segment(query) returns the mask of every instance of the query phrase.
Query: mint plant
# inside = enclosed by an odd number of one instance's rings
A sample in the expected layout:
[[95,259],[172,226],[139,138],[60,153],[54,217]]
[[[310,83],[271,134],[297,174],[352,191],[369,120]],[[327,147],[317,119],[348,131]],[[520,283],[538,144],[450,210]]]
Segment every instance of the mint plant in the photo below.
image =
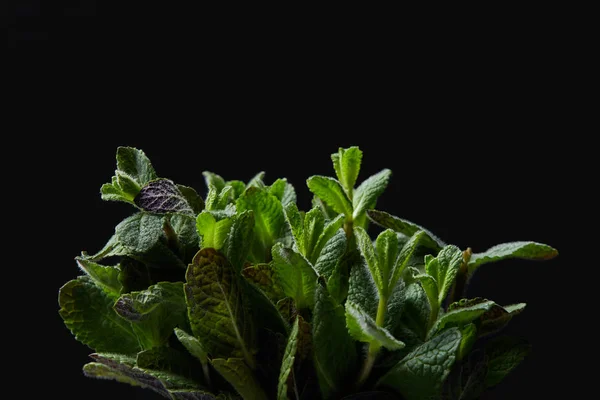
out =
[[[86,376],[117,381],[153,390],[169,399],[294,399],[403,399],[410,400],[441,399],[466,400],[479,398],[484,391],[500,383],[526,356],[530,346],[523,340],[504,336],[500,331],[511,319],[523,311],[526,304],[499,305],[490,299],[467,297],[469,279],[483,265],[510,258],[541,260],[557,256],[555,248],[536,242],[503,243],[480,253],[448,244],[423,227],[375,208],[392,175],[387,168],[357,185],[363,154],[358,147],[342,148],[332,155],[335,177],[311,176],[306,183],[313,195],[312,210],[298,210],[295,188],[284,177],[267,184],[262,172],[249,181],[227,180],[212,172],[203,172],[208,192],[203,198],[194,189],[158,176],[143,151],[122,146],[116,150],[117,168],[111,182],[101,186],[102,199],[130,203],[134,213],[116,226],[114,234],[100,251],[91,255],[85,252],[74,259],[83,273],[59,289],[59,313],[75,338],[95,351],[82,370]],[[373,227],[379,227],[379,235],[368,234]]]

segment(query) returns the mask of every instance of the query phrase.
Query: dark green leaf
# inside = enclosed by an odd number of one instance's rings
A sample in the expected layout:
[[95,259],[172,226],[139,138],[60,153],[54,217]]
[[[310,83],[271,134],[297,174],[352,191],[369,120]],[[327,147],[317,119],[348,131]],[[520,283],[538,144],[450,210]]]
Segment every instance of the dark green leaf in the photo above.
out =
[[366,264],[366,263],[362,257],[353,263],[350,270],[348,294],[347,300],[359,305],[370,315],[376,315],[380,296],[378,289]]
[[494,302],[479,298],[474,301],[463,301],[459,303],[454,303],[449,306],[449,311],[440,318],[432,329],[432,333],[441,331],[447,327],[454,326],[462,327],[463,326],[471,323],[480,318],[484,313],[492,308],[495,304]]
[[[323,232],[325,224],[325,218],[318,208],[314,208],[305,214],[303,221],[304,223],[303,230],[303,242],[300,248],[303,255],[308,258],[308,256],[312,255],[317,244],[320,236]],[[314,258],[314,260],[308,260],[312,263],[317,260]],[[314,256],[318,258],[318,253]]]
[[448,245],[441,249],[436,258],[430,259],[425,268],[426,272],[434,278],[437,283],[438,291],[438,304],[442,304],[445,299],[448,292],[454,283],[458,271],[463,261],[462,252],[458,247],[452,245]]
[[237,214],[233,221],[227,241],[224,247],[226,257],[234,268],[238,272],[242,269],[248,258],[253,240],[255,223],[254,222],[254,213],[251,211],[246,211]]
[[141,212],[127,218],[117,225],[115,232],[118,241],[130,251],[136,253],[144,253],[148,251],[158,243],[163,231],[164,217],[162,216]]
[[254,264],[244,268],[241,273],[246,279],[257,287],[269,297],[272,301],[276,302],[284,298],[285,295],[282,289],[278,284],[272,264],[262,264]]
[[525,303],[520,303],[518,304],[510,305],[502,307],[496,304],[483,314],[479,328],[479,335],[483,336],[495,333],[504,328],[513,317],[521,313],[525,309],[526,305]]
[[351,301],[347,301],[345,305],[346,313],[346,325],[351,336],[358,341],[385,347],[390,350],[398,350],[404,347],[404,343],[398,340],[385,328],[377,325],[375,320],[366,312],[359,305],[355,304]]
[[307,184],[310,190],[330,207],[338,213],[345,214],[347,218],[352,218],[352,214],[353,208],[351,203],[339,182],[335,179],[323,176],[312,176],[307,180]]
[[318,274],[324,276],[329,279],[338,263],[346,250],[346,237],[345,232],[340,228],[335,235],[328,241],[322,249],[320,254],[314,265],[314,267]]
[[184,327],[186,323],[187,308],[183,288],[183,282],[161,282],[143,291],[133,292],[122,295],[114,305],[114,309],[119,316],[131,322],[134,330],[143,348],[148,349],[165,344],[175,327]]
[[146,211],[156,213],[180,213],[193,215],[194,213],[191,206],[173,181],[166,179],[157,179],[146,184],[137,195],[134,200],[135,204],[140,208]]
[[387,284],[387,288],[394,288],[397,282],[404,272],[406,268],[410,263],[417,248],[421,243],[423,239],[424,235],[423,231],[417,231],[405,242],[398,256],[391,272],[389,281]]
[[60,314],[66,325],[77,339],[96,351],[107,352],[116,352],[126,354],[134,353],[140,350],[138,340],[129,322],[119,317],[115,312],[112,306],[117,297],[96,286],[90,278],[82,276],[65,284],[60,290],[59,295]]
[[522,339],[509,337],[498,337],[486,345],[485,351],[488,358],[488,372],[485,381],[486,387],[493,387],[503,380],[511,371],[519,365],[530,352],[531,347],[527,342]]
[[230,358],[226,359],[218,358],[211,361],[213,366],[236,390],[243,398],[245,400],[266,400],[267,397],[260,385],[255,378],[251,369],[246,364],[243,359],[235,358]]
[[461,337],[462,337],[461,341],[457,355],[457,360],[459,361],[466,357],[466,356],[471,350],[477,338],[477,329],[475,324],[468,324],[460,328],[461,332]]
[[382,227],[391,229],[410,237],[416,232],[421,230],[425,232],[422,244],[438,252],[446,244],[428,230],[418,225],[385,212],[377,210],[368,210],[367,214],[371,220]]
[[205,205],[203,199],[197,192],[194,188],[178,184],[176,186],[191,208],[194,215],[198,214],[203,210]]
[[188,309],[189,319],[193,333],[203,344],[207,352],[213,357],[238,357],[246,359],[250,365],[254,364],[249,341],[251,337],[250,321],[245,308],[242,294],[233,268],[222,254],[211,248],[206,248],[199,251],[188,268],[186,275],[187,282],[184,286]]
[[355,227],[354,231],[358,247],[365,260],[370,272],[370,273],[379,293],[385,295],[385,290],[388,283],[383,281],[382,273],[380,269],[374,247],[371,239],[365,230],[360,227]]
[[197,232],[196,225],[196,218],[190,215],[176,214],[172,214],[169,219],[169,223],[177,237],[177,245],[178,251],[183,262],[187,265],[199,249],[199,243],[200,239]]
[[208,358],[207,353],[202,344],[197,338],[189,334],[183,330],[179,328],[175,328],[174,331],[178,339],[190,353],[192,355],[195,357],[204,365],[208,363]]
[[541,243],[522,241],[501,244],[493,247],[482,253],[474,253],[471,258],[468,264],[469,273],[473,273],[479,266],[487,263],[496,262],[501,260],[515,258],[531,260],[545,260],[554,258],[558,255],[558,251],[550,246]]
[[305,254],[311,263],[315,264],[317,260],[326,244],[333,236],[337,234],[340,228],[342,228],[344,221],[344,215],[339,215],[330,220],[327,220],[316,242],[312,248],[310,256],[307,254]]
[[[277,400],[287,400],[288,398],[287,394],[289,389],[288,387],[288,383],[291,379],[293,385],[296,385],[293,372],[294,364],[296,356],[298,342],[299,322],[297,317],[292,327],[288,340],[282,362],[279,378]],[[295,389],[297,391],[296,386]]]
[[349,334],[345,324],[344,308],[333,301],[328,292],[321,284],[317,284],[315,308],[313,314],[313,325],[314,363],[323,397],[328,398],[344,388],[352,374],[356,372],[356,365],[357,359],[356,348],[352,339]]
[[379,380],[376,386],[384,386],[392,388],[404,396],[405,400],[418,400],[439,398],[442,384],[448,375],[456,359],[456,353],[461,340],[459,329],[451,328],[419,346],[406,356]]

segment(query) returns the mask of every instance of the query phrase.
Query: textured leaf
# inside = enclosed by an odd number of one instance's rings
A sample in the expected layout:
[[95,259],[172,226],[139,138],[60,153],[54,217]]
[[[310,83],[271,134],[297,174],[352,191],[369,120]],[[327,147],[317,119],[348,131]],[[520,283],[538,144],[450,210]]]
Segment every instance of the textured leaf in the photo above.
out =
[[184,198],[193,211],[193,215],[199,214],[204,208],[205,204],[203,199],[197,192],[194,188],[178,184],[177,183],[177,187]]
[[339,215],[328,221],[327,220],[322,231],[319,236],[317,241],[312,248],[310,256],[306,255],[310,262],[314,264],[318,258],[321,254],[323,248],[326,244],[333,236],[337,234],[340,228],[342,228],[344,221],[344,215]]
[[406,356],[379,380],[377,386],[384,386],[392,388],[401,394],[407,400],[418,400],[439,398],[442,384],[449,373],[456,359],[456,353],[461,341],[460,332],[455,328],[451,328],[419,346]]
[[193,215],[173,214],[170,216],[169,223],[177,237],[177,247],[179,251],[180,257],[186,266],[188,264],[199,249],[199,243],[200,239],[197,232],[196,225],[196,219]]
[[102,287],[106,291],[118,295],[122,289],[122,285],[119,279],[120,270],[118,266],[107,266],[101,265],[81,257],[76,257],[75,259],[79,268],[83,271],[98,285]]
[[220,358],[212,360],[212,365],[236,390],[245,400],[266,400],[267,397],[260,385],[256,380],[250,368],[246,364],[243,359],[235,358],[231,358],[225,359]]
[[351,200],[353,189],[355,184],[360,170],[363,152],[358,147],[354,146],[345,149],[343,148],[339,148],[338,152],[331,155],[337,177],[342,186]]
[[313,325],[314,363],[323,397],[328,398],[342,389],[351,378],[351,374],[355,373],[357,359],[356,348],[352,339],[349,334],[345,324],[344,308],[333,301],[326,289],[319,283],[316,289],[316,302],[313,314]]
[[186,275],[187,282],[184,286],[188,309],[189,319],[193,333],[203,344],[207,352],[213,357],[231,357],[244,358],[252,365],[252,357],[250,353],[248,340],[251,334],[250,321],[245,308],[242,294],[236,277],[233,268],[222,254],[211,248],[206,248],[199,251],[188,268]]
[[225,248],[225,254],[227,258],[236,271],[240,271],[248,258],[253,240],[254,230],[254,215],[252,211],[246,211],[236,215],[232,224]]
[[[349,293],[349,280],[351,271],[355,269],[362,269],[366,274],[370,286],[374,291],[376,297],[376,301],[378,301],[378,297],[377,290],[372,280],[368,271],[364,265],[364,262],[358,250],[351,250],[343,254],[341,258],[340,258],[327,282],[327,288],[332,298],[339,304],[343,304]],[[362,288],[355,288],[358,292],[362,291]]]
[[207,187],[214,186],[217,192],[217,193],[221,192],[226,185],[226,183],[224,179],[219,175],[215,173],[208,171],[203,171],[202,174],[204,178]]
[[438,303],[442,304],[445,299],[448,292],[453,284],[459,269],[463,261],[462,251],[458,247],[451,245],[447,245],[439,252],[437,257],[433,259],[430,259],[425,268],[427,273],[433,277],[437,283],[438,289]]
[[265,174],[266,173],[262,171],[258,173],[247,182],[246,189],[248,189],[254,187],[260,189],[264,188],[265,186],[264,180]]
[[179,328],[175,328],[174,331],[178,339],[190,353],[200,361],[203,365],[207,364],[208,360],[207,352],[201,342],[195,337],[189,334],[183,330]]
[[263,190],[252,187],[245,191],[245,193],[237,199],[236,206],[240,213],[251,209],[254,213],[255,230],[254,243],[254,256],[260,261],[265,261],[269,256],[271,247],[282,234],[284,226],[284,218],[283,209],[280,201],[274,196]]
[[513,317],[521,313],[525,309],[526,305],[525,303],[518,303],[520,304],[509,305],[503,307],[495,304],[487,311],[482,315],[479,330],[479,335],[483,336],[495,333],[504,328]]
[[440,306],[439,299],[438,286],[436,280],[431,276],[427,274],[421,274],[413,277],[419,281],[420,281],[421,285],[427,296],[431,308],[431,312],[429,326],[436,320],[439,312]]
[[112,306],[117,297],[106,292],[94,284],[90,277],[82,276],[65,284],[60,290],[59,295],[60,315],[77,340],[97,351],[106,352],[115,352],[127,354],[140,350],[137,338],[129,322],[119,317],[112,308]]
[[114,201],[123,201],[131,203],[142,187],[152,180],[157,178],[156,174],[149,160],[143,151],[129,147],[118,147],[116,156],[117,164],[117,169],[111,183],[104,184],[101,189],[102,199]]
[[336,212],[342,214],[346,215],[347,218],[351,218],[353,209],[351,203],[339,182],[335,179],[323,176],[312,176],[307,180],[307,184],[310,190]]
[[128,249],[133,252],[139,253],[143,253],[148,251],[158,243],[163,231],[164,217],[162,216],[142,212],[133,215],[127,218],[117,225],[115,229],[115,233],[119,242]]
[[163,373],[175,374],[188,379],[192,376],[196,377],[195,370],[197,365],[187,352],[181,351],[173,347],[161,346],[145,350],[138,353],[136,357],[136,367],[146,370],[159,371]]
[[479,298],[474,301],[463,301],[451,304],[448,309],[449,311],[440,318],[432,329],[432,333],[440,331],[447,327],[454,326],[462,327],[475,321],[481,317],[484,313],[492,308],[495,304],[494,302]]
[[406,268],[409,264],[417,248],[422,242],[422,241],[425,236],[423,231],[418,231],[413,234],[403,246],[398,256],[391,272],[391,275],[387,287],[391,288],[395,287],[397,282],[404,272]]
[[173,181],[166,179],[157,179],[146,184],[137,195],[134,200],[135,204],[142,209],[149,212],[158,213],[181,213],[193,215],[194,213],[191,206]]
[[[288,382],[290,378],[293,380],[293,375],[292,371],[294,367],[298,345],[299,322],[297,317],[292,327],[287,343],[281,366],[278,385],[278,391],[277,400],[288,400]],[[292,385],[296,385],[295,380]]]
[[87,260],[94,262],[97,262],[105,258],[116,256],[122,256],[127,255],[131,252],[127,248],[122,245],[115,234],[109,240],[101,250],[96,253],[92,255],[87,254],[87,252],[82,252],[81,258]]
[[[314,253],[314,250],[318,242],[320,236],[323,232],[325,224],[325,218],[318,208],[314,208],[305,214],[304,218],[303,235],[302,254],[306,257]],[[313,261],[309,260],[312,264]],[[314,261],[316,261],[315,257]]]
[[462,339],[458,351],[457,356],[457,360],[461,360],[466,357],[466,356],[471,350],[477,338],[477,329],[475,324],[468,324],[463,326],[460,330]]
[[277,282],[276,273],[272,265],[262,263],[264,264],[254,264],[244,268],[242,271],[242,275],[250,282],[259,288],[263,292],[273,301],[278,301],[284,298],[285,295],[282,289]]
[[275,181],[269,188],[269,193],[275,196],[282,204],[285,207],[290,204],[295,204],[296,200],[296,195],[294,187],[284,178],[280,178]]
[[392,215],[386,212],[375,210],[368,210],[367,214],[371,220],[382,227],[391,229],[410,237],[420,230],[425,232],[422,244],[433,250],[437,251],[446,245],[446,244],[425,228],[404,219]]
[[286,296],[291,297],[296,302],[296,306],[300,309],[307,307],[313,309],[315,298],[315,287],[318,276],[316,271],[302,255],[289,248],[284,247],[279,243],[272,247],[274,269],[277,275],[278,281]]
[[84,365],[83,372],[86,377],[110,380],[114,380],[121,383],[125,383],[134,386],[139,386],[143,388],[149,388],[149,387],[138,381],[102,363],[93,362]]
[[[397,234],[392,230],[388,229],[380,233],[376,239],[375,245],[377,256],[377,262],[382,276],[382,280],[386,289],[390,280],[392,271],[396,263],[397,258],[399,254],[399,244]],[[395,284],[395,281],[390,283]]]
[[424,341],[427,335],[427,328],[430,320],[431,308],[426,293],[419,282],[413,282],[406,285],[402,293],[393,292],[389,302],[388,308],[394,307],[402,309],[399,319],[397,316],[399,312],[389,313],[391,318],[389,322],[385,325],[395,336],[401,338],[406,343],[418,343]]
[[305,254],[304,245],[304,226],[303,215],[299,211],[297,205],[294,203],[289,203],[284,209],[284,215],[288,224],[289,224],[294,240],[299,251],[303,254]]
[[333,272],[337,264],[346,251],[346,237],[345,232],[340,228],[335,235],[328,241],[322,249],[320,254],[314,265],[314,267],[318,274],[323,276],[329,279]]
[[386,329],[377,325],[375,320],[369,315],[359,306],[348,300],[345,305],[346,313],[346,325],[351,336],[358,341],[385,347],[390,350],[398,350],[404,347],[404,343],[398,340]]
[[182,282],[161,282],[155,285],[150,286],[147,290],[129,293],[121,296],[114,305],[114,309],[118,315],[132,323],[132,327],[144,349],[148,349],[165,344],[175,328],[185,326],[187,310]]
[[468,265],[469,273],[473,273],[479,266],[487,263],[496,262],[501,260],[515,258],[531,260],[545,260],[554,258],[558,255],[558,251],[550,246],[540,243],[527,241],[506,243],[494,246],[482,253],[475,253],[472,255]]
[[223,246],[229,234],[230,229],[233,222],[232,218],[225,218],[218,221],[215,218],[213,214],[207,211],[203,211],[198,216],[196,220],[196,228],[201,240],[201,247],[208,247],[220,250]]
[[374,208],[378,198],[383,192],[387,186],[391,174],[391,170],[385,169],[370,177],[361,183],[359,187],[355,191],[353,199],[353,219],[358,220],[362,215],[363,217],[366,210]]
[[365,259],[360,259],[350,270],[348,295],[347,300],[359,305],[370,315],[376,315],[380,296],[378,289],[374,281],[364,260]]
[[531,346],[525,341],[521,339],[509,337],[499,337],[487,344],[485,350],[488,357],[488,372],[485,381],[486,387],[493,387],[499,383],[515,368],[521,363],[531,350]]
[[377,289],[380,294],[385,294],[387,283],[383,281],[383,277],[378,264],[378,260],[371,239],[365,230],[360,227],[355,227],[354,231],[358,247],[365,260]]

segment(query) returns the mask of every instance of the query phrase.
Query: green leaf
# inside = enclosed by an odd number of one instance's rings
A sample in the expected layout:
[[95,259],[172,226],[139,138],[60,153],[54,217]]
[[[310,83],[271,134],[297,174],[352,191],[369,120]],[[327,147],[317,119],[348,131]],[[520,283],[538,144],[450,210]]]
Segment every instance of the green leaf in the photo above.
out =
[[281,178],[275,181],[269,188],[269,193],[275,196],[281,202],[284,207],[288,206],[290,204],[295,204],[296,200],[296,194],[294,189],[292,185],[287,182],[287,179]]
[[558,251],[550,246],[540,243],[528,241],[506,243],[494,246],[482,253],[475,253],[472,255],[468,265],[468,271],[471,274],[481,265],[502,260],[515,258],[531,260],[546,260],[554,258],[558,255]]
[[312,332],[314,349],[314,363],[322,395],[327,399],[342,390],[356,370],[357,357],[355,344],[349,334],[345,324],[344,308],[333,301],[326,289],[320,283],[316,287],[316,298],[313,316],[313,328]]
[[119,279],[120,270],[118,266],[107,266],[101,265],[87,259],[80,257],[76,257],[75,259],[80,269],[86,273],[96,284],[100,286],[106,291],[115,295],[119,295],[122,289],[122,285]]
[[194,215],[199,214],[204,208],[205,204],[203,199],[197,192],[194,188],[178,184],[177,183],[177,187],[184,198],[191,208]]
[[385,228],[388,228],[410,237],[420,230],[425,232],[422,244],[433,250],[438,251],[446,245],[446,244],[425,228],[404,219],[392,215],[386,212],[375,210],[368,210],[367,213],[368,217],[375,223]]
[[432,333],[438,332],[450,326],[458,326],[460,327],[471,323],[481,317],[484,313],[492,308],[495,304],[494,302],[479,298],[475,299],[471,299],[471,301],[464,299],[459,302],[451,304],[448,308],[448,312],[442,316],[440,318],[432,329]]
[[130,251],[120,243],[115,233],[109,240],[101,250],[96,253],[92,255],[87,254],[87,252],[82,252],[81,258],[89,261],[96,262],[109,257],[129,255]]
[[209,354],[213,357],[233,357],[246,359],[249,364],[253,366],[253,359],[249,347],[249,338],[251,337],[250,320],[244,305],[243,297],[233,268],[226,258],[222,254],[211,248],[206,248],[199,251],[188,268],[184,287],[188,308],[188,314],[193,334],[201,341]]
[[181,260],[187,265],[199,249],[199,245],[200,239],[196,227],[196,219],[193,215],[173,214],[167,217],[171,226],[177,237],[177,247]]
[[317,272],[303,256],[292,249],[284,247],[279,243],[272,247],[273,263],[274,269],[277,275],[278,281],[286,296],[292,297],[296,303],[297,309],[308,308],[313,308],[315,299],[315,288],[318,276]]
[[263,189],[265,186],[264,180],[265,174],[266,173],[262,171],[258,173],[252,178],[251,178],[249,182],[247,183],[246,188],[247,189],[254,187],[259,189]]
[[358,341],[385,347],[390,350],[398,350],[404,348],[405,344],[397,339],[386,329],[377,325],[375,320],[366,312],[359,305],[355,304],[351,301],[347,301],[345,305],[346,313],[346,325],[351,336]]
[[166,346],[161,346],[145,350],[138,353],[136,359],[136,366],[141,369],[157,371],[180,375],[183,377],[188,377],[195,376],[195,367],[197,366],[193,358],[191,358],[187,352],[183,352],[175,348]]
[[292,371],[294,367],[298,345],[299,322],[297,317],[292,327],[287,343],[282,362],[279,378],[277,400],[288,400],[288,382],[291,377],[293,385],[296,385]]
[[352,218],[353,212],[352,204],[338,181],[332,178],[321,176],[312,176],[307,180],[307,184],[310,190],[336,212],[341,214],[345,214],[347,218]]
[[264,293],[266,294],[268,298],[275,302],[276,302],[286,297],[282,289],[278,284],[275,269],[271,264],[263,264],[254,264],[244,268],[242,271],[242,275],[250,282],[260,289]]
[[459,269],[463,261],[462,252],[458,247],[451,245],[447,245],[439,252],[437,257],[431,260],[425,267],[426,272],[434,278],[437,283],[438,289],[438,304],[442,304],[445,299],[448,292],[453,284]]
[[204,177],[205,183],[207,187],[214,186],[216,190],[217,193],[220,193],[226,185],[226,183],[224,179],[219,175],[209,171],[203,171],[202,174]]
[[413,277],[419,281],[420,281],[421,285],[427,296],[431,309],[431,311],[429,325],[430,327],[437,318],[439,311],[440,307],[438,289],[438,285],[435,279],[431,276],[427,274],[421,274]]
[[227,241],[224,247],[226,257],[237,272],[239,272],[243,267],[248,258],[253,241],[255,223],[254,222],[254,213],[251,211],[244,211],[236,215],[233,221]]
[[265,400],[268,398],[254,376],[251,369],[246,364],[243,359],[235,358],[230,358],[226,359],[218,358],[211,361],[213,366],[236,390],[243,398],[245,400]]
[[476,325],[472,323],[463,326],[460,330],[461,332],[461,342],[458,351],[457,356],[457,360],[459,361],[466,357],[466,356],[471,350],[477,338],[477,330]]
[[456,353],[461,341],[461,336],[459,330],[455,328],[451,328],[419,346],[406,356],[379,380],[376,386],[384,386],[392,388],[401,394],[407,400],[418,400],[439,398],[442,384],[448,375],[456,359]]
[[[369,283],[374,291],[376,297],[376,301],[378,301],[378,297],[377,290],[373,282],[361,256],[358,250],[350,250],[341,256],[330,276],[327,282],[327,287],[330,294],[334,300],[339,304],[341,304],[345,301],[349,294],[349,280],[352,269],[362,269],[366,274]],[[363,289],[357,286],[356,291],[360,293]]]
[[499,337],[485,345],[485,351],[488,358],[488,372],[486,376],[485,383],[487,388],[493,387],[499,383],[515,368],[519,365],[530,352],[531,347],[527,342],[522,339],[509,337]]
[[[307,212],[304,217],[303,236],[303,241],[301,249],[303,255],[308,258],[309,255],[313,254],[314,249],[318,242],[320,236],[323,232],[325,224],[325,218],[318,208],[314,208]],[[312,263],[314,260],[308,260]],[[314,261],[316,261],[315,257]]]
[[233,188],[232,196],[234,201],[244,192],[246,188],[246,184],[243,182],[239,180],[230,180],[225,183]]
[[203,248],[207,247],[219,250],[222,248],[229,234],[233,222],[232,218],[224,218],[218,221],[217,221],[212,213],[207,211],[203,211],[197,216],[196,223],[196,229],[201,239],[201,247]]
[[339,148],[338,152],[331,155],[337,177],[342,186],[348,195],[349,198],[352,199],[353,193],[353,189],[357,179],[360,170],[363,152],[358,147],[353,146],[348,148]]
[[58,299],[60,308],[59,313],[65,323],[76,339],[97,351],[106,352],[115,352],[127,354],[136,352],[140,350],[138,340],[129,322],[122,319],[116,314],[112,307],[116,297],[96,286],[88,276],[82,276],[67,283],[60,290]]
[[412,344],[419,343],[425,340],[428,332],[428,326],[430,322],[431,308],[428,298],[422,286],[419,282],[411,282],[403,286],[398,283],[388,302],[389,318],[384,325],[396,337],[400,337],[407,344]]
[[385,290],[387,286],[387,282],[384,282],[381,270],[379,269],[378,260],[371,239],[365,230],[360,227],[355,227],[354,231],[358,247],[365,260],[379,293],[385,295]]
[[149,386],[112,368],[104,364],[96,362],[84,364],[83,370],[84,376],[92,378],[110,380],[114,380],[121,383],[125,383],[134,386],[138,386],[144,388],[151,388]]
[[347,300],[359,305],[370,315],[376,315],[380,296],[379,291],[367,266],[363,258],[360,258],[356,263],[352,265],[350,270],[348,296]]
[[361,183],[361,184],[355,191],[353,199],[353,219],[360,221],[359,217],[363,219],[366,211],[375,207],[378,198],[383,192],[387,186],[391,174],[391,170],[385,169],[370,177]]
[[193,215],[194,213],[191,206],[183,195],[173,181],[166,179],[157,179],[146,184],[135,197],[134,202],[138,207],[146,211],[156,213],[180,213]]
[[391,277],[392,270],[394,269],[399,253],[399,244],[397,234],[392,230],[388,229],[380,233],[376,239],[375,246],[377,254],[377,263],[382,275],[382,280],[386,289]]
[[127,218],[117,225],[115,229],[115,233],[118,241],[130,251],[137,253],[144,253],[150,250],[158,243],[163,232],[164,217],[143,212],[140,212]]
[[143,348],[148,349],[165,344],[171,335],[175,327],[185,326],[187,320],[186,316],[187,311],[182,282],[161,282],[151,286],[147,290],[129,293],[121,296],[114,305],[114,309],[118,315],[130,322]]
[[328,241],[322,249],[318,258],[314,264],[314,267],[318,274],[323,276],[329,279],[338,263],[346,250],[346,237],[345,232],[340,228],[335,235]]
[[510,305],[502,307],[496,304],[482,315],[479,330],[479,335],[482,336],[493,334],[504,328],[513,317],[519,314],[525,309],[526,305],[525,303],[517,303],[519,304]]
[[422,231],[415,232],[403,246],[397,258],[392,269],[391,274],[387,287],[391,288],[395,287],[397,282],[404,272],[417,248],[422,242],[426,234]]
[[189,352],[195,357],[205,366],[208,362],[208,357],[207,353],[202,344],[197,338],[189,334],[183,330],[179,328],[175,328],[174,331],[178,339]]
[[332,219],[327,221],[324,226],[321,233],[319,234],[318,239],[312,248],[310,256],[307,254],[305,254],[311,263],[315,264],[324,247],[331,238],[337,234],[340,228],[342,228],[344,221],[344,215],[339,214]]
[[301,253],[305,255],[304,244],[304,222],[303,220],[304,216],[300,213],[296,204],[295,203],[291,203],[284,207],[284,215],[292,233],[295,243]]
[[237,199],[236,206],[239,212],[243,212],[251,209],[254,213],[255,228],[254,247],[254,257],[263,262],[270,252],[271,247],[282,234],[284,225],[284,216],[281,202],[274,196],[263,190],[251,186],[245,193]]
[[143,151],[134,148],[126,147],[118,147],[116,156],[117,164],[117,169],[110,183],[104,184],[101,188],[102,200],[122,201],[134,204],[133,201],[144,185],[157,178],[157,176],[149,160]]

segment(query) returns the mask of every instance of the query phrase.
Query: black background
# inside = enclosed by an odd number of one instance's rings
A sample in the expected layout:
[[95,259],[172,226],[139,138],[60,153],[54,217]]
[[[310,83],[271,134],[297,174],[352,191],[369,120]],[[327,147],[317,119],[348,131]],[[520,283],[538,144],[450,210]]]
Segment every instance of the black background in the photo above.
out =
[[[5,161],[12,155],[27,159],[27,169],[11,164],[6,170],[21,177],[16,187],[25,195],[28,221],[15,235],[19,242],[33,235],[39,246],[27,247],[26,266],[40,288],[26,298],[38,307],[42,297],[43,330],[39,332],[39,317],[27,316],[21,336],[43,367],[44,384],[28,389],[69,399],[160,398],[152,393],[120,384],[84,378],[80,370],[91,350],[74,339],[58,316],[57,289],[79,273],[73,258],[83,250],[96,252],[112,234],[116,223],[134,211],[125,204],[102,202],[98,188],[112,177],[117,145],[137,146],[147,153],[159,175],[206,192],[201,172],[208,169],[228,179],[249,180],[257,171],[265,171],[267,183],[284,176],[296,187],[300,208],[311,206],[305,179],[313,174],[334,175],[329,155],[341,146],[359,145],[364,152],[360,181],[385,167],[394,171],[388,189],[380,198],[377,208],[421,224],[449,243],[479,251],[506,241],[533,240],[557,247],[560,257],[546,262],[511,260],[484,266],[474,278],[468,295],[489,297],[501,304],[528,302],[525,312],[513,320],[505,332],[525,337],[533,344],[533,354],[498,387],[483,397],[488,400],[507,399],[555,398],[575,382],[564,368],[572,350],[571,330],[585,321],[568,306],[575,292],[573,245],[580,233],[571,226],[591,190],[583,179],[582,153],[588,146],[579,139],[581,115],[589,112],[589,104],[575,105],[574,78],[558,24],[550,27],[527,24],[498,25],[483,37],[475,30],[452,42],[444,34],[423,45],[424,31],[408,38],[417,51],[408,55],[397,44],[377,48],[383,32],[372,41],[353,41],[346,62],[333,66],[326,61],[339,48],[337,40],[325,43],[329,50],[312,58],[296,55],[298,40],[292,46],[273,32],[227,36],[223,29],[203,43],[176,32],[177,24],[146,26],[128,18],[129,28],[122,28],[110,14],[72,2],[57,11],[33,2],[33,21],[24,9],[17,16],[16,47],[63,47],[77,52],[86,46],[113,51],[109,56],[75,59],[58,72],[46,62],[19,74],[16,107],[7,109],[12,143],[5,144]],[[132,61],[120,58],[131,50],[166,45],[178,54],[158,53]],[[219,54],[206,53],[207,48],[221,47]],[[352,55],[359,49],[369,56]],[[398,63],[389,54],[403,58]]]

